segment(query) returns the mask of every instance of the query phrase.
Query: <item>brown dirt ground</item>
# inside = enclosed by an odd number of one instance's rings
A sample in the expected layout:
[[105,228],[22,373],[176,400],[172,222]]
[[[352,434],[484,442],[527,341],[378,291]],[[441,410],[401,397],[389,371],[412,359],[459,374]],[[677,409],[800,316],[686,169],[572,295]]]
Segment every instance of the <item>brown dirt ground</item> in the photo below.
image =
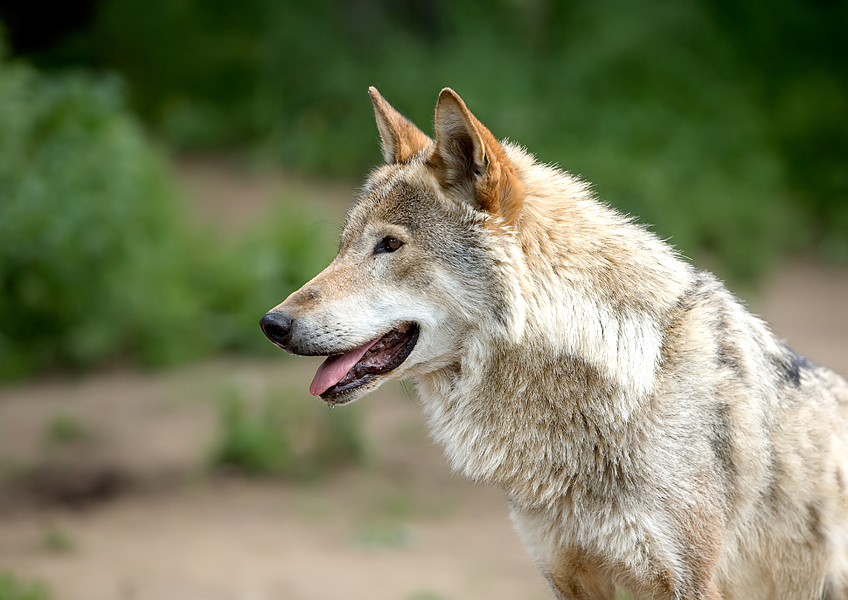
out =
[[[303,390],[303,401],[316,361],[281,358],[274,361],[221,359],[166,373],[108,372],[77,379],[54,379],[0,389],[0,459],[6,483],[0,486],[0,569],[48,582],[56,600],[362,600],[546,599],[545,587],[511,529],[504,501],[496,490],[475,486],[451,475],[439,450],[428,441],[419,409],[400,386],[388,386],[350,409],[363,410],[373,455],[364,468],[341,470],[311,485],[207,476],[207,458],[216,434],[216,397],[224,387],[258,391],[282,387]],[[803,355],[848,375],[848,272],[803,261],[789,265],[769,281],[755,309]],[[177,168],[198,218],[244,228],[281,194],[296,193],[339,220],[354,186],[319,186],[273,173],[251,172],[224,160],[181,160]],[[59,414],[85,425],[86,435],[76,441],[52,445],[44,433]]]

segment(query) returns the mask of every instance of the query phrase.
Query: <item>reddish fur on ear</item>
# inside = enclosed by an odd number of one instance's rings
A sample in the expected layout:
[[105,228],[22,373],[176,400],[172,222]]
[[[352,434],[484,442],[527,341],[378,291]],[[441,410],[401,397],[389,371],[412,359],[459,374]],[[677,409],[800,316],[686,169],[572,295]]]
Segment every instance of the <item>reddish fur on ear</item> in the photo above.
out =
[[433,143],[431,139],[389,104],[380,94],[373,85],[368,91],[374,107],[375,115],[382,142],[382,150],[385,161],[390,164],[407,162],[414,156],[423,150],[431,147]]
[[476,200],[482,209],[494,215],[500,216],[506,224],[513,225],[518,219],[524,195],[524,185],[515,172],[502,145],[484,125],[473,115],[459,95],[450,88],[444,88],[440,94],[436,109],[435,125],[436,129],[436,147],[427,161],[446,188],[472,183]]

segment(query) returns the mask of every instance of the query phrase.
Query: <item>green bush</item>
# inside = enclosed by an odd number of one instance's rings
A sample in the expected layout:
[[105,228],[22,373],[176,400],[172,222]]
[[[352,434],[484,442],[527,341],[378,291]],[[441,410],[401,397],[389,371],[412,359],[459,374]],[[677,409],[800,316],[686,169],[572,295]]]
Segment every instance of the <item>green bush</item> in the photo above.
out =
[[39,581],[33,582],[26,582],[22,580],[9,571],[0,571],[0,600],[49,600],[51,597],[49,590],[45,584]]
[[44,438],[47,444],[52,447],[59,447],[75,443],[86,441],[91,439],[93,434],[87,425],[82,422],[77,416],[71,414],[61,413],[54,414],[48,422],[45,431]]
[[0,58],[0,380],[19,377],[48,368],[84,368],[125,359],[145,365],[167,365],[220,350],[272,350],[256,326],[263,312],[311,277],[328,259],[330,245],[323,222],[287,213],[269,217],[253,234],[229,244],[213,232],[193,227],[172,185],[162,154],[152,146],[124,105],[121,81],[115,77],[97,77],[80,72],[46,76],[30,67]]
[[256,475],[310,478],[322,475],[335,466],[361,463],[365,457],[365,444],[361,424],[362,412],[355,407],[342,411],[330,411],[309,403],[304,403],[296,394],[270,393],[262,402],[252,403],[239,392],[231,389],[222,400],[220,415],[221,435],[212,452],[212,462],[214,466],[234,468],[249,475]]
[[197,314],[194,293],[186,284],[183,256],[190,252],[189,239],[180,229],[180,216],[161,156],[150,147],[135,121],[123,107],[120,80],[77,73],[46,77],[28,67],[3,61],[0,69],[0,239],[0,376],[15,376],[52,363],[83,367],[117,355],[134,355],[149,363],[170,362],[208,346],[192,320]]

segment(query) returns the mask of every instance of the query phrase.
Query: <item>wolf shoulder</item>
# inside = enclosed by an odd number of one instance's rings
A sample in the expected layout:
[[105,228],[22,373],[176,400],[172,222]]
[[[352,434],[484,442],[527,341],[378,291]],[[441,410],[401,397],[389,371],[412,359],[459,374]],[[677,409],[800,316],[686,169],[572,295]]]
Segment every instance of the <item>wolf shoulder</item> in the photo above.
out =
[[720,401],[761,403],[775,408],[796,409],[826,407],[848,414],[848,384],[842,377],[796,352],[772,332],[764,321],[747,310],[741,301],[732,294],[718,278],[706,271],[696,270],[690,287],[679,299],[667,322],[659,372],[659,392],[697,388]]
[[[775,335],[764,321],[749,312],[716,277],[707,272],[698,271],[689,290],[682,296],[668,324],[655,389],[655,407],[668,418],[698,429],[705,440],[712,472],[720,475],[728,499],[742,502],[766,499],[777,490],[830,482],[832,488],[848,477],[848,384],[842,377],[798,354]],[[828,476],[822,477],[821,469],[829,471]]]

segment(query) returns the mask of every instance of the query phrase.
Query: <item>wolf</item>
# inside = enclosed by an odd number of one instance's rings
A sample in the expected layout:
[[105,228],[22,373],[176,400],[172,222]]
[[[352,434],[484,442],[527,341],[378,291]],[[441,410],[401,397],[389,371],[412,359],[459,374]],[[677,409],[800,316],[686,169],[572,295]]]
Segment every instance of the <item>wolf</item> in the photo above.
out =
[[309,389],[332,406],[352,402],[391,379],[413,378],[432,433],[454,469],[471,479],[503,489],[514,526],[557,599],[613,600],[622,588],[643,599],[836,600],[848,598],[848,382],[795,353],[709,273],[696,268],[652,232],[598,200],[585,182],[555,167],[541,163],[516,144],[497,140],[451,88],[441,90],[435,112],[435,139],[431,139],[370,88],[385,164],[373,170],[348,214],[337,256],[327,268],[260,319],[263,332],[278,346],[295,355],[326,356]]

